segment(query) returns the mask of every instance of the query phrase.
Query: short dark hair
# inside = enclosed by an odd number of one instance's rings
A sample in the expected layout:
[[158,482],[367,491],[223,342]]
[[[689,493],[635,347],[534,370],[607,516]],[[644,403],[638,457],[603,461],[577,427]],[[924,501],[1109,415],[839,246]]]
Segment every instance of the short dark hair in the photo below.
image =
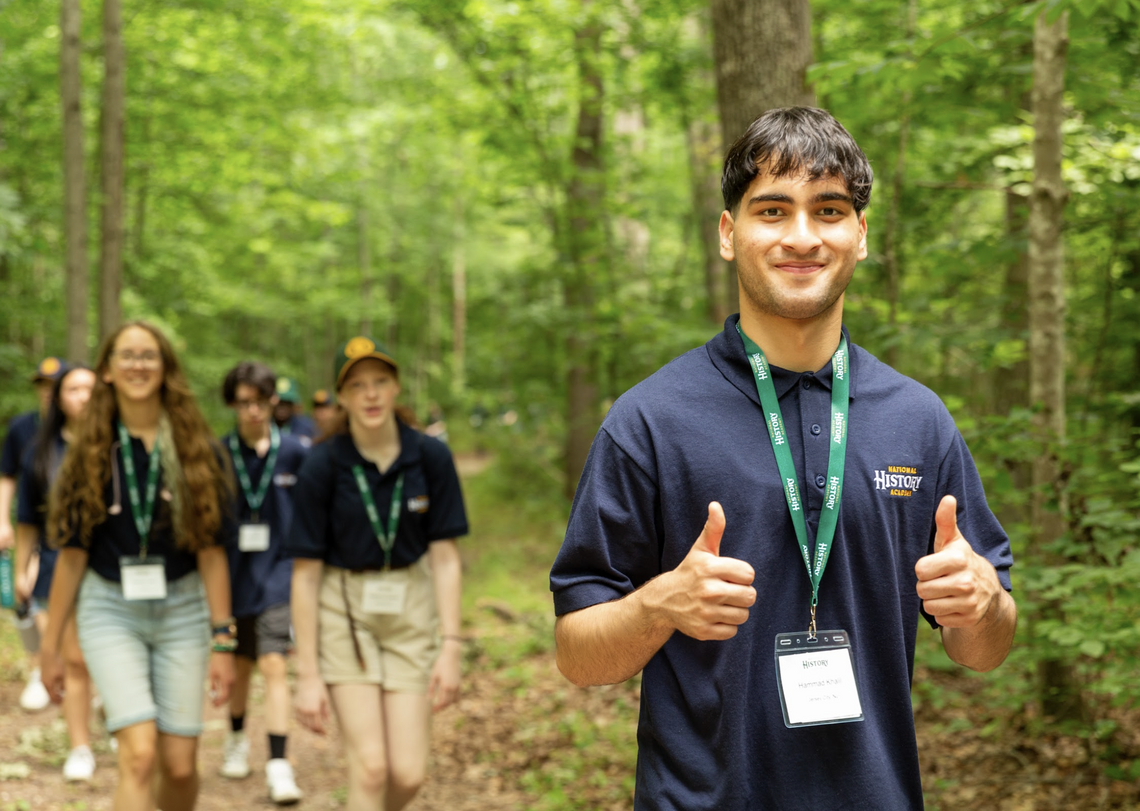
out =
[[726,210],[735,213],[747,189],[762,169],[777,177],[806,174],[812,181],[826,176],[840,178],[845,182],[851,195],[856,212],[862,212],[869,203],[874,173],[867,158],[850,134],[831,114],[821,109],[806,107],[788,107],[769,110],[754,121],[725,154],[721,185]]
[[239,384],[244,384],[252,386],[266,399],[270,399],[276,392],[276,376],[270,368],[262,363],[254,361],[242,361],[227,373],[223,383],[222,391],[224,400],[227,405],[232,405],[236,400],[236,389]]

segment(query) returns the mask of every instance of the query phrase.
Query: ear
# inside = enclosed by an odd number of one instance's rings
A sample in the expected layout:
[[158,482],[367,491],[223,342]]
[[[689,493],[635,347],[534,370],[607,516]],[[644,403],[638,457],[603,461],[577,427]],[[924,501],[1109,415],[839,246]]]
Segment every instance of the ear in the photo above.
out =
[[860,237],[858,255],[858,260],[864,260],[868,257],[867,242],[867,227],[866,212],[864,211],[859,213],[858,220],[859,218]]
[[720,246],[720,253],[723,259],[727,261],[733,261],[735,258],[735,253],[733,239],[735,225],[733,216],[730,211],[726,210],[722,212],[719,224]]
[[112,377],[109,371],[104,372],[102,379],[104,383],[108,385],[112,385]]
[[279,404],[280,400],[279,395],[273,394],[269,401],[271,410]]

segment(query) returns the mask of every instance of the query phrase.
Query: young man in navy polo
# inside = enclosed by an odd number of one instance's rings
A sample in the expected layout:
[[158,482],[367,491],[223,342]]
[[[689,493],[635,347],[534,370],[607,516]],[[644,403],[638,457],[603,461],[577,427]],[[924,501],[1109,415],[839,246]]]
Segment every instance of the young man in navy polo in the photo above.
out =
[[[58,357],[46,357],[39,363],[31,378],[38,399],[39,409],[20,414],[10,420],[0,455],[0,552],[14,548],[15,538],[12,514],[22,463],[27,449],[32,443],[50,403],[54,384],[62,374],[65,366]],[[25,613],[28,606],[19,606],[18,611],[22,625],[27,627],[20,632],[31,662],[31,673],[18,701],[25,711],[33,712],[45,709],[50,703],[50,698],[41,681],[38,659],[38,632]]]
[[273,419],[282,434],[294,436],[306,447],[310,446],[317,433],[316,424],[300,411],[300,395],[297,383],[293,378],[279,377],[276,382],[276,401],[273,411]]
[[872,179],[870,164],[848,133],[827,113],[806,107],[772,110],[753,123],[725,157],[720,252],[738,267],[741,310],[713,340],[675,360],[617,400],[596,437],[576,494],[565,542],[552,570],[559,668],[579,686],[619,682],[643,670],[635,808],[641,811],[855,808],[912,811],[923,804],[910,695],[919,614],[940,631],[950,659],[979,671],[995,668],[1008,654],[1017,620],[1008,571],[1012,563],[1008,539],[987,505],[978,473],[949,413],[931,391],[887,367],[851,341],[841,323],[845,290],[866,250],[866,218]]
[[293,561],[282,552],[293,514],[292,488],[308,449],[297,437],[283,434],[271,419],[277,400],[275,375],[266,365],[249,361],[237,364],[227,375],[223,384],[223,399],[235,412],[237,428],[222,441],[230,455],[237,480],[238,514],[241,520],[237,548],[230,548],[229,557],[233,612],[238,628],[234,683],[230,698],[231,732],[226,741],[221,775],[235,780],[249,776],[249,742],[244,726],[252,670],[255,662],[266,682],[265,710],[269,752],[265,770],[268,791],[275,804],[295,804],[302,795],[295,782],[292,766],[286,758],[286,739],[291,700],[287,676],[286,654],[290,644],[290,593]]

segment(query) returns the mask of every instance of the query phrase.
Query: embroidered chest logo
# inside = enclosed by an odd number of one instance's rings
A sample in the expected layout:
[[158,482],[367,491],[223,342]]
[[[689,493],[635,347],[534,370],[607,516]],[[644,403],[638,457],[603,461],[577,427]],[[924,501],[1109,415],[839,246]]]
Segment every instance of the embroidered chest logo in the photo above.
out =
[[429,505],[429,497],[425,495],[421,496],[412,497],[407,500],[407,507],[410,512],[423,513],[427,512]]
[[874,470],[874,476],[875,490],[880,491],[888,491],[888,495],[899,497],[912,497],[919,488],[924,477],[918,474],[917,468],[906,466],[889,465],[885,470]]

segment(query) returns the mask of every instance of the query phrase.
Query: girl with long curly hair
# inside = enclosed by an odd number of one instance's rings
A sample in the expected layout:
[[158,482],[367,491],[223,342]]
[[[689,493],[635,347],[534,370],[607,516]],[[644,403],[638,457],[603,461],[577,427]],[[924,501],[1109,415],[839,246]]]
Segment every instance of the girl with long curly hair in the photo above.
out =
[[383,346],[362,335],[346,343],[335,363],[336,392],[345,416],[331,436],[314,447],[298,474],[293,495],[295,510],[286,549],[293,557],[292,618],[296,639],[298,677],[295,704],[300,722],[319,734],[325,732],[332,710],[337,714],[348,765],[347,811],[399,811],[411,801],[425,779],[429,750],[430,713],[456,701],[460,682],[461,634],[461,569],[456,537],[467,534],[468,526],[457,473],[447,445],[416,430],[407,411],[395,403],[400,391],[397,362]]
[[234,633],[225,545],[236,529],[228,507],[233,492],[221,452],[199,410],[170,343],[156,327],[139,320],[125,324],[105,340],[96,359],[96,382],[86,414],[66,454],[51,494],[47,528],[49,542],[61,547],[50,595],[48,627],[42,644],[44,683],[56,701],[60,700],[63,676],[59,653],[63,624],[74,608],[80,646],[105,706],[108,729],[118,741],[119,779],[113,802],[114,811],[154,811],[187,811],[195,806],[198,791],[197,746],[202,727],[203,681],[208,676],[215,706],[226,702],[233,677]]

